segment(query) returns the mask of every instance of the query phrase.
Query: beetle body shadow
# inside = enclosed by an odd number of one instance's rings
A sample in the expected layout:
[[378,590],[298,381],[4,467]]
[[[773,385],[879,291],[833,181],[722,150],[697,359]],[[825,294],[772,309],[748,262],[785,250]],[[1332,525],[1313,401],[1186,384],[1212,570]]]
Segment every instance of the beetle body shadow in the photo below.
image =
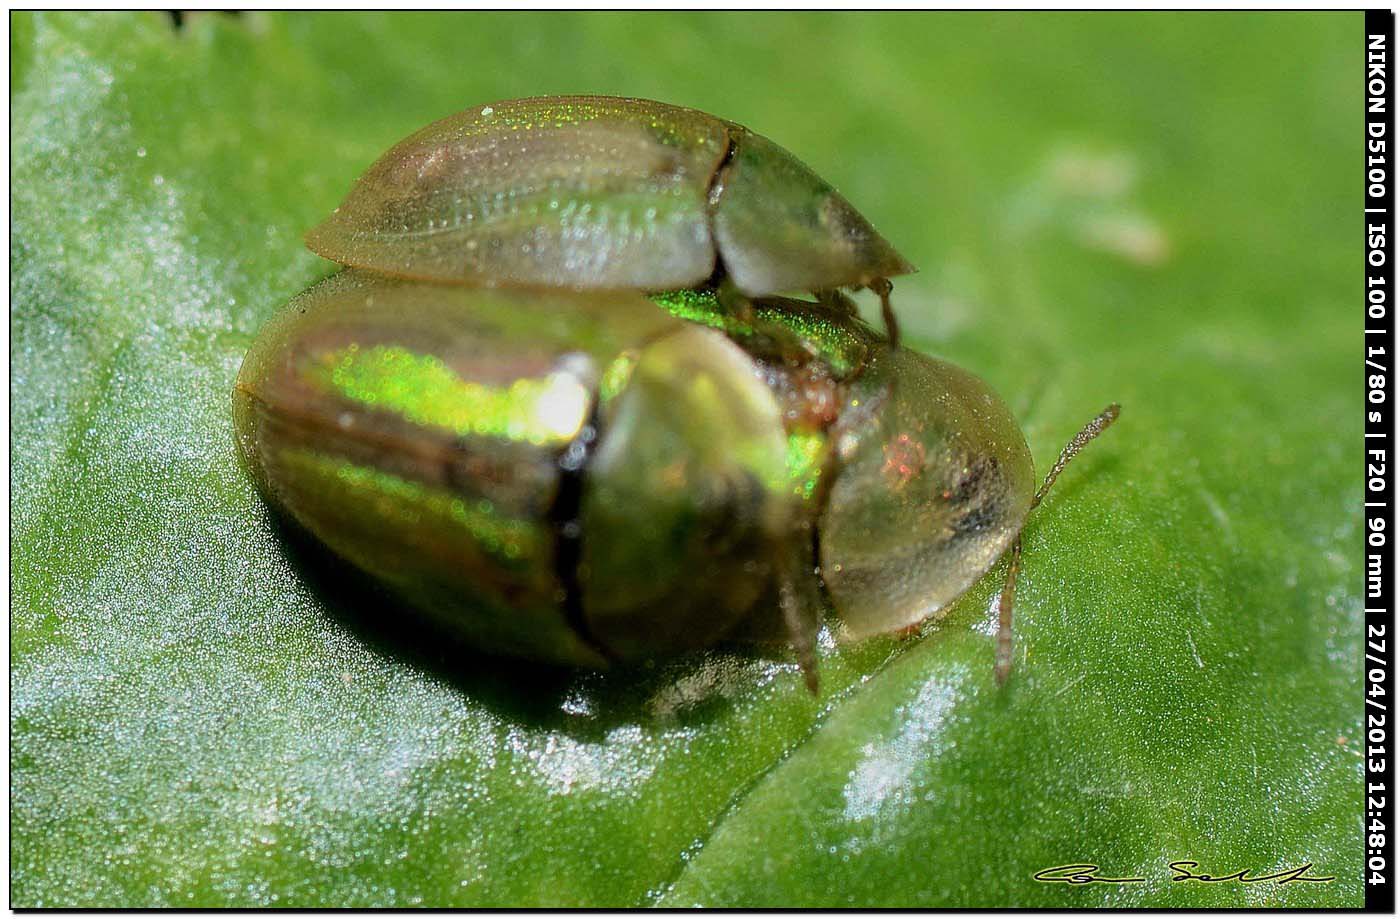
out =
[[391,658],[446,684],[509,721],[538,728],[563,731],[580,740],[601,740],[609,731],[625,725],[686,726],[710,721],[734,704],[721,685],[757,667],[792,663],[778,643],[731,642],[664,660],[615,665],[603,671],[493,655],[477,649],[437,621],[403,600],[385,585],[328,549],[298,523],[275,511],[268,512],[276,542],[289,563],[320,602],[325,615],[362,642],[372,653]]

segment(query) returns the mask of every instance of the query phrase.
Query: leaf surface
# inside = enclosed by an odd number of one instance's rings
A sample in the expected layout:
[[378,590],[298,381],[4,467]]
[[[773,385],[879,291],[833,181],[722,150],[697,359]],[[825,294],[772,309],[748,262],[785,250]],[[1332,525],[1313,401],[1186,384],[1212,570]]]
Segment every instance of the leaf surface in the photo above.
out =
[[[1356,366],[1360,14],[617,15],[189,15],[180,30],[157,14],[12,15],[11,874],[13,906],[805,905],[810,906],[1355,906],[1361,904],[1361,543]],[[767,134],[835,183],[922,272],[900,282],[895,300],[911,342],[982,374],[1018,412],[1040,468],[1107,401],[1123,403],[1123,420],[1071,467],[1029,525],[1018,602],[1016,673],[1002,690],[991,679],[997,571],[916,639],[822,649],[823,696],[811,700],[790,663],[724,650],[629,673],[582,675],[537,670],[433,645],[377,597],[356,597],[273,524],[234,459],[229,392],[243,353],[267,316],[330,269],[299,242],[380,151],[430,120],[490,100],[556,92],[635,94],[711,111]],[[1219,875],[1312,865],[1332,883],[1173,883],[1173,860]],[[1084,862],[1135,884],[1038,884],[1037,870]]]

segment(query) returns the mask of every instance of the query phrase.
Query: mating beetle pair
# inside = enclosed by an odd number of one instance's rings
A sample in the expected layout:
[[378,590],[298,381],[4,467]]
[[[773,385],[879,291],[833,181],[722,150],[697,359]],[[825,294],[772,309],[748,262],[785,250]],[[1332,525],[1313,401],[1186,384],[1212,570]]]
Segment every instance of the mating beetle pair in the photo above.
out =
[[[589,667],[668,654],[733,638],[788,641],[816,690],[815,639],[827,601],[839,617],[838,634],[852,639],[907,628],[946,607],[1011,550],[997,654],[998,679],[1010,669],[1010,617],[1022,524],[1069,457],[1117,417],[1112,405],[1071,442],[1037,494],[1029,450],[1007,407],[983,382],[950,364],[899,347],[886,278],[912,269],[843,198],[790,154],[740,126],[690,110],[627,98],[553,97],[483,106],[431,125],[399,144],[372,166],[333,216],[307,236],[311,248],[350,267],[298,297],[263,330],[246,358],[234,392],[240,450],[267,498],[336,552],[484,650]],[[840,288],[872,288],[883,300],[885,336],[861,322]]]

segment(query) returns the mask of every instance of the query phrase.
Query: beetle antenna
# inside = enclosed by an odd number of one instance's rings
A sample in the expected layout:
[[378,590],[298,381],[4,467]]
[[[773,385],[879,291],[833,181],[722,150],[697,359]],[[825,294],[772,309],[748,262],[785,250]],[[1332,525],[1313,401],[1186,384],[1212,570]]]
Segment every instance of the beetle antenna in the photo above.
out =
[[[1019,533],[1010,548],[1010,560],[1005,582],[998,601],[998,627],[994,674],[998,685],[1004,684],[1012,668],[1013,637],[1012,628],[1013,608],[1022,551],[1022,542]],[[1063,449],[1030,504],[1032,510],[1040,504],[1066,466],[1084,447],[1101,434],[1120,416],[1120,405],[1112,403],[1075,435]]]
[[1116,403],[1112,403],[1075,435],[1063,449],[1033,499],[1031,505],[1031,509],[1037,507],[1045,497],[1060,474],[1071,460],[1089,443],[1100,435],[1120,416],[1120,406]]

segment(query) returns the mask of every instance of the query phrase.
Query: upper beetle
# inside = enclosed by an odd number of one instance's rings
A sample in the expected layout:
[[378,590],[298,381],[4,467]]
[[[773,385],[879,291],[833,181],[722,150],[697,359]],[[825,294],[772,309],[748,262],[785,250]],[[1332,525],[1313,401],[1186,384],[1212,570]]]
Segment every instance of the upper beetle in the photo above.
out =
[[827,299],[841,288],[869,288],[880,296],[891,344],[898,346],[898,328],[889,305],[890,278],[915,270],[833,187],[782,147],[742,126],[699,111],[641,99],[594,96],[550,96],[485,104],[432,123],[394,146],[366,171],[336,211],[305,237],[310,249],[339,263],[397,277],[488,286],[604,288],[652,291],[692,288],[708,282],[750,298],[802,291]]

